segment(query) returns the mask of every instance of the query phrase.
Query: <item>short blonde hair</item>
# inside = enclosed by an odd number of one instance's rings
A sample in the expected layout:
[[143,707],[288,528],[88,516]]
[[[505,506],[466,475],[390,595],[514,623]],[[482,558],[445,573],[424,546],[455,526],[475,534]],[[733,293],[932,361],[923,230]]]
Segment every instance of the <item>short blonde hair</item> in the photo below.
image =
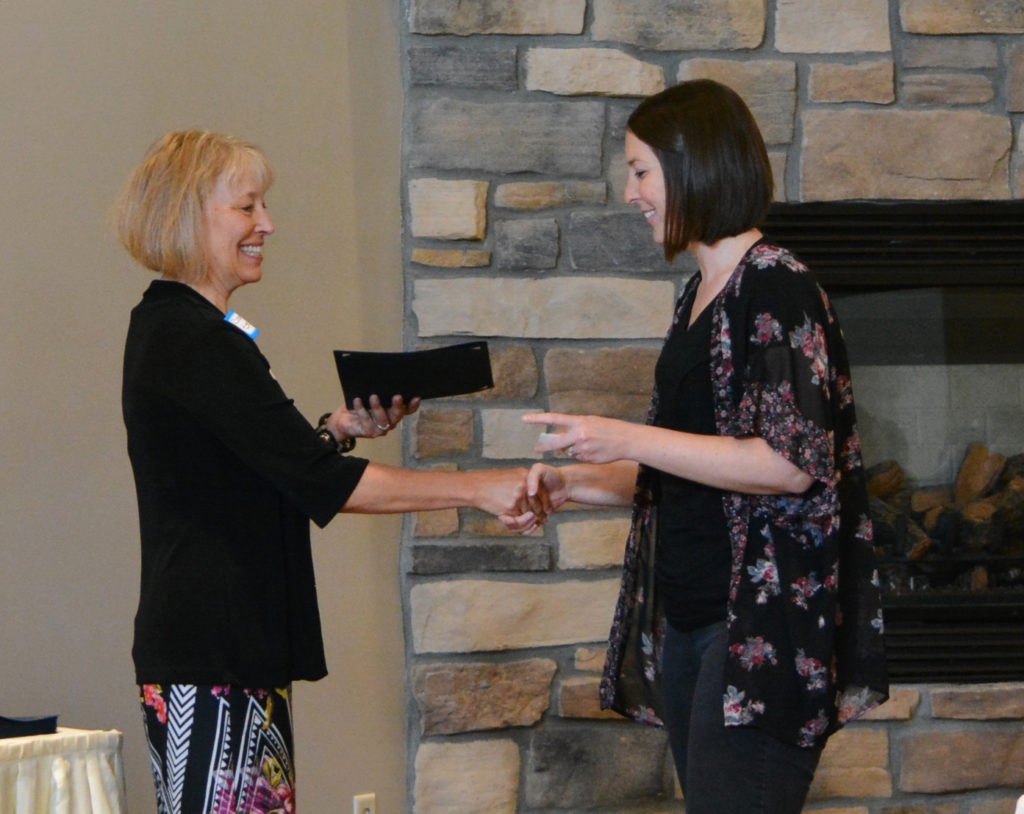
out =
[[272,170],[264,154],[254,145],[230,136],[199,130],[170,132],[152,145],[121,191],[113,213],[119,239],[132,257],[145,267],[185,283],[199,283],[205,278],[206,266],[202,244],[203,206],[218,182],[223,178],[230,184],[251,178],[264,193],[274,180]]

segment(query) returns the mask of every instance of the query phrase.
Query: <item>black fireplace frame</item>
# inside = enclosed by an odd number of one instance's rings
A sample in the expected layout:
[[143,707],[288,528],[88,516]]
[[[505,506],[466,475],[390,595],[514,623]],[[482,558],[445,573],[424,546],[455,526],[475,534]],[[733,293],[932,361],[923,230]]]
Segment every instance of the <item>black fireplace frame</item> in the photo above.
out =
[[795,252],[813,271],[824,288],[829,291],[864,289],[954,286],[1024,286],[1024,200],[926,202],[912,201],[847,201],[775,203],[770,210],[764,231],[770,239]]

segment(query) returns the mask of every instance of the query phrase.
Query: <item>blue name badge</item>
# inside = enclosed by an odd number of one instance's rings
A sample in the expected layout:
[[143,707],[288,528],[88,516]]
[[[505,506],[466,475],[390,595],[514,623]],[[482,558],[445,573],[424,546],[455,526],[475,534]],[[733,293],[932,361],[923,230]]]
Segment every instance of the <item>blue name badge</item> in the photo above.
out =
[[232,309],[223,319],[241,330],[253,340],[259,335],[260,331],[233,310]]

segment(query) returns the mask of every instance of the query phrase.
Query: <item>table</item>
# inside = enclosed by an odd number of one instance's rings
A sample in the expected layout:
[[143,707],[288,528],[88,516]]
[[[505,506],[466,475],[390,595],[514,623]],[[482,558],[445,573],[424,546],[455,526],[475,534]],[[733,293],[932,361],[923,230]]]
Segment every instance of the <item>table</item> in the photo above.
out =
[[123,735],[119,731],[85,730],[60,727],[56,733],[29,737],[0,739],[0,814],[126,814],[125,791],[122,750]]

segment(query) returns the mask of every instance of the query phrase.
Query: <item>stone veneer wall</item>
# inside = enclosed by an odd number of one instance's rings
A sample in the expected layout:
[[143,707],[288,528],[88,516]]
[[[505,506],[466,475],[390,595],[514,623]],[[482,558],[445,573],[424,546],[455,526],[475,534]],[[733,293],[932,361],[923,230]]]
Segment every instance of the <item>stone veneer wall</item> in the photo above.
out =
[[[407,349],[484,337],[490,341],[496,387],[475,397],[429,402],[406,428],[406,462],[413,467],[470,468],[529,465],[537,432],[520,424],[522,413],[545,409],[642,419],[652,381],[652,367],[682,280],[694,269],[685,258],[668,267],[640,217],[622,203],[624,121],[639,98],[682,79],[707,75],[733,85],[751,105],[769,144],[780,200],[1024,198],[1024,2],[1018,0],[439,0],[402,0],[406,89],[404,171]],[[576,509],[558,514],[536,537],[508,537],[493,519],[471,512],[441,511],[410,517],[402,541],[410,697],[410,807],[414,812],[681,811],[664,734],[601,713],[595,697],[628,520],[624,512]],[[1024,788],[1024,684],[979,687],[900,686],[883,711],[832,739],[812,791],[811,810],[864,813],[1008,814]]]

